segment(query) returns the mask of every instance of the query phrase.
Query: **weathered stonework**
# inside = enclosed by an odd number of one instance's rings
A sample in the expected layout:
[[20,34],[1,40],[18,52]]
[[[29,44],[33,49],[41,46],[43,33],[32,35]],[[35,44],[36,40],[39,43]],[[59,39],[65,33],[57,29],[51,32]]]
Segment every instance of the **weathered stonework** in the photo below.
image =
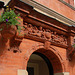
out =
[[[32,53],[36,52],[40,53],[44,55],[48,58],[52,65],[54,73],[54,75],[75,75],[74,68],[75,70],[75,59],[74,61],[75,56],[75,52],[72,46],[73,40],[74,40],[75,32],[75,27],[66,25],[57,20],[44,15],[34,10],[32,6],[29,5],[18,0],[13,0],[9,3],[9,7],[14,8],[16,13],[20,13],[20,15],[22,19],[22,21],[20,25],[24,27],[22,30],[24,34],[22,38],[20,38],[15,35],[14,36],[14,37],[10,39],[6,39],[6,36],[3,40],[2,37],[1,33],[0,35],[0,75],[28,75],[27,71],[27,64],[29,60]],[[64,12],[61,12],[62,15],[62,13],[72,19],[73,19],[71,15],[69,12],[70,15],[65,14],[63,13],[67,10],[63,4],[64,8],[64,9],[61,10],[65,10]],[[55,8],[52,9],[54,9],[58,8],[58,4],[56,2],[58,2],[59,1],[55,1],[55,5],[56,4],[57,4],[57,8],[54,4],[50,7],[54,6]],[[73,11],[72,9],[72,13],[73,15]],[[53,0],[51,1],[54,2]],[[44,3],[43,0],[42,2]],[[46,2],[48,3],[47,0]],[[60,4],[61,6],[61,3]],[[68,9],[69,11],[69,8]]]

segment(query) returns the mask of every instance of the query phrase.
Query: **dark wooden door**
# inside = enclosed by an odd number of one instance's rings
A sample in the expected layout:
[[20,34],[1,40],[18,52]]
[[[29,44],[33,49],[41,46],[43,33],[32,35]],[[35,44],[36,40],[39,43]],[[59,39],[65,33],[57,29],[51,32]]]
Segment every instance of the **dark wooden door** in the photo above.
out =
[[34,75],[34,68],[32,67],[27,67],[28,75]]

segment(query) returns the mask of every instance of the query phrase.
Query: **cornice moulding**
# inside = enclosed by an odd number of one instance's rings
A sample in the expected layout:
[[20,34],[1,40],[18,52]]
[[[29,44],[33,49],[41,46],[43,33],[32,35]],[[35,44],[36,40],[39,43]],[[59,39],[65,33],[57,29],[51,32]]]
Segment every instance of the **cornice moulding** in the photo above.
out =
[[75,22],[72,20],[60,14],[53,10],[42,5],[33,0],[19,0],[30,5],[34,8],[33,9],[40,13],[41,13],[47,16],[55,19],[67,25],[75,25]]
[[5,7],[11,0],[0,0],[1,1],[3,1],[5,3]]

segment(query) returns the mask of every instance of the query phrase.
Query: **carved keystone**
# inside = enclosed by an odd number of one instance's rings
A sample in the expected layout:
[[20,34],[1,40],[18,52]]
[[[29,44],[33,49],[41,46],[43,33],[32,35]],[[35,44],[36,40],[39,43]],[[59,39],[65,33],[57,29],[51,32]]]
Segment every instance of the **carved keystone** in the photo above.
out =
[[51,42],[47,41],[45,41],[44,47],[45,49],[49,49],[49,48],[51,44]]

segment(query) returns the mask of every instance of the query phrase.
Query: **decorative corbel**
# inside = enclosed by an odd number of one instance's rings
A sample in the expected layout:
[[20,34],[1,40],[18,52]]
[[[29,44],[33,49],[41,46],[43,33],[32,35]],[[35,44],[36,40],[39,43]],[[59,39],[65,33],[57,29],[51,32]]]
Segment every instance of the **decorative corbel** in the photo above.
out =
[[68,55],[68,60],[71,61],[73,56],[75,53],[75,48],[71,46],[69,48],[68,46],[67,57]]
[[75,54],[74,41],[74,36],[72,32],[70,31],[72,30],[69,26],[69,33],[67,41],[68,42],[67,55],[68,60],[71,61],[74,54]]
[[10,40],[10,48],[7,50],[12,51],[15,53],[19,52],[19,53],[23,52],[19,49],[19,47],[23,39],[19,38],[15,38],[17,37],[13,38],[14,39]]

